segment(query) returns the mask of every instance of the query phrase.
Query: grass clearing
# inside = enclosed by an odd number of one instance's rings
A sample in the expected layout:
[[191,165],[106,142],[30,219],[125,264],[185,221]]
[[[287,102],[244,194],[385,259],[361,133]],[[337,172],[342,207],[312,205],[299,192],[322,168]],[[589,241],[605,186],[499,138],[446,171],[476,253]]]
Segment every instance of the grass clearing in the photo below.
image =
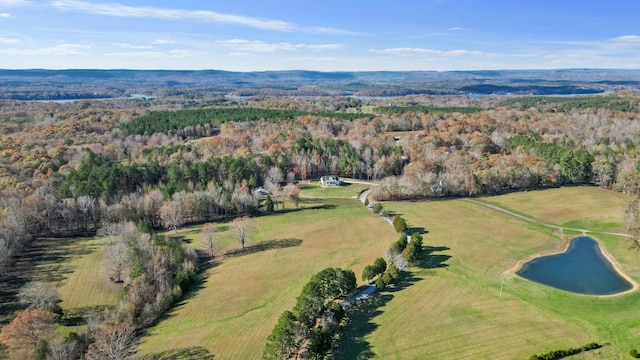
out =
[[327,267],[340,267],[353,269],[359,279],[363,268],[381,255],[397,237],[391,227],[370,213],[359,203],[353,200],[332,199],[317,207],[256,218],[259,227],[254,236],[254,242],[270,241],[278,247],[245,255],[226,257],[205,271],[202,285],[156,326],[150,329],[142,341],[140,352],[145,354],[202,345],[217,357],[228,359],[260,359],[268,335],[275,325],[280,314],[293,306],[303,286],[313,274]]
[[358,195],[359,192],[371,187],[371,185],[356,183],[344,182],[342,186],[332,187],[322,187],[319,182],[301,182],[299,186],[301,190],[301,195],[305,197],[316,198],[351,198]]
[[[592,297],[572,294],[521,279],[506,272],[520,260],[528,256],[560,249],[571,235],[461,199],[417,202],[387,202],[385,208],[404,217],[412,227],[425,229],[424,242],[431,254],[408,272],[401,282],[381,294],[355,314],[337,359],[371,357],[385,359],[449,359],[472,358],[520,359],[552,350],[581,346],[592,341],[608,344],[604,348],[574,357],[578,359],[626,358],[630,349],[640,347],[640,315],[637,311],[640,292],[614,297]],[[363,267],[382,254],[397,237],[391,226],[371,214],[357,201],[340,197],[351,197],[358,192],[339,188],[323,188],[313,185],[302,191],[324,199],[304,198],[298,210],[287,204],[287,211],[256,218],[258,229],[253,235],[254,251],[217,260],[203,272],[203,279],[186,298],[142,338],[139,355],[184,349],[206,349],[220,359],[260,359],[266,340],[281,312],[292,307],[303,286],[313,274],[328,266],[350,268],[360,277]],[[115,303],[120,289],[106,287],[100,269],[102,247],[95,239],[47,239],[36,242],[14,271],[17,281],[40,279],[58,282],[65,311]],[[482,200],[549,223],[570,227],[614,232],[622,229],[622,211],[626,197],[597,188],[571,187],[489,197]],[[630,250],[622,237],[602,234],[597,237],[623,270],[636,281],[640,280],[640,252]],[[195,248],[203,248],[199,226],[191,226],[165,234],[180,237]],[[228,233],[228,222],[219,225],[220,253],[241,247]],[[60,241],[54,252],[46,251],[45,241]]]
[[[621,230],[620,224],[623,217],[624,207],[627,197],[622,194],[599,188],[577,186],[533,191],[527,191],[492,197],[487,197],[483,199],[500,206],[526,214],[534,218],[558,225],[569,224],[580,221],[591,230],[600,230],[604,231]],[[604,229],[597,224],[607,224]],[[614,228],[617,223],[619,228]]]
[[[414,279],[403,291],[383,293],[381,303],[372,305],[374,309],[365,309],[364,324],[355,325],[347,334],[344,345],[347,350],[340,358],[356,358],[364,354],[383,359],[448,359],[471,358],[520,359],[552,350],[581,346],[592,341],[611,344],[580,358],[597,358],[597,354],[610,358],[624,358],[640,340],[640,316],[636,310],[640,296],[638,292],[616,297],[591,297],[572,294],[521,279],[505,272],[526,255],[560,249],[563,243],[556,233],[551,234],[516,217],[462,200],[446,200],[426,202],[389,202],[384,207],[404,216],[410,225],[426,228],[425,244],[442,249],[433,254],[451,256],[442,268],[415,267],[410,271]],[[582,225],[605,223],[607,229],[614,228],[615,217],[619,214],[618,227],[622,219],[620,211],[625,200],[623,196],[593,188],[565,188],[513,194],[484,199],[524,214],[557,224],[580,220]],[[624,240],[615,236],[598,236],[626,273],[638,280],[640,274],[639,253],[628,250]],[[500,299],[501,283],[504,290]]]

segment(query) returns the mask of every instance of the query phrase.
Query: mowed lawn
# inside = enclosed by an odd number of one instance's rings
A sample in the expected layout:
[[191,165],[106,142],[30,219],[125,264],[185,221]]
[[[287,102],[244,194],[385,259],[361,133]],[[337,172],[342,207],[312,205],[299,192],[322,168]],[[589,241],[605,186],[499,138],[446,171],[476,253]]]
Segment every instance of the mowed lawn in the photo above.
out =
[[574,226],[585,226],[592,230],[623,231],[622,221],[626,199],[626,195],[599,188],[578,186],[544,190],[520,192],[511,194],[484,198],[483,199],[503,207],[527,214],[534,218],[558,225]]
[[[257,218],[257,230],[253,236],[253,244],[269,240],[273,247],[247,254],[227,257],[217,261],[206,271],[200,288],[191,293],[183,303],[170,312],[166,319],[148,331],[148,335],[143,337],[139,351],[140,355],[202,345],[219,359],[257,359],[261,357],[267,338],[282,312],[292,308],[302,288],[312,275],[327,267],[339,267],[353,269],[359,279],[363,268],[382,255],[389,246],[397,237],[392,227],[369,212],[358,201],[347,199],[333,199],[317,204],[304,203],[310,208]],[[197,238],[192,234],[189,238]]]
[[[640,296],[639,292],[613,297],[595,297],[575,295],[521,279],[507,272],[518,260],[537,252],[561,248],[564,242],[548,229],[533,226],[518,218],[463,200],[385,203],[385,207],[403,216],[411,226],[428,229],[424,243],[437,249],[429,255],[448,266],[431,268],[431,262],[422,262],[422,266],[411,268],[412,279],[399,291],[384,291],[377,304],[371,303],[363,314],[347,333],[339,358],[373,357],[383,359],[525,359],[534,354],[580,346],[593,341],[610,344],[582,358],[627,358],[630,348],[640,348]],[[616,223],[619,228],[625,197],[595,188],[564,188],[500,196],[483,200],[503,204],[518,212],[556,224],[579,221],[585,224]],[[637,281],[640,275],[640,253],[628,249],[628,245],[619,236],[598,237],[627,273]]]
[[351,198],[358,195],[359,191],[360,192],[372,186],[366,184],[345,182],[341,186],[333,187],[322,187],[318,181],[310,182],[302,182],[298,185],[302,191],[301,190],[301,195],[305,197],[318,198]]

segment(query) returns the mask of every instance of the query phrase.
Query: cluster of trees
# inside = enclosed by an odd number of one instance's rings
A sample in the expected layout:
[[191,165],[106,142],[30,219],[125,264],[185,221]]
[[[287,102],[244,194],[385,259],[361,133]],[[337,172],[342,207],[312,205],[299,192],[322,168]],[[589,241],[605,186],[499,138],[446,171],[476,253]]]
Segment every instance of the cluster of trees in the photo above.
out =
[[[137,134],[141,135],[157,133],[177,132],[178,136],[192,138],[212,135],[217,127],[224,123],[232,121],[239,122],[265,120],[272,122],[291,120],[301,116],[311,115],[307,112],[291,110],[278,110],[259,108],[209,108],[207,109],[195,109],[176,111],[152,111],[124,125],[122,129],[125,135]],[[371,117],[373,115],[350,113],[316,113],[315,116],[334,117],[351,120],[356,118]]]
[[196,275],[197,258],[194,250],[171,238],[154,237],[147,233],[149,226],[144,224],[123,223],[106,225],[97,232],[103,240],[105,247],[103,265],[112,282],[124,284],[120,303],[114,309],[107,309],[104,314],[92,313],[85,314],[86,332],[80,335],[72,333],[65,338],[60,338],[52,330],[63,314],[59,306],[59,296],[53,284],[32,281],[21,288],[18,295],[21,304],[26,306],[27,310],[20,312],[12,322],[3,327],[0,340],[8,346],[12,355],[17,357],[21,354],[39,359],[123,359],[132,353],[136,345],[136,331],[152,324],[182,296],[192,283]]
[[[322,358],[330,349],[334,330],[333,325],[338,324],[345,314],[340,305],[331,303],[337,298],[355,289],[356,285],[356,279],[353,271],[336,268],[326,268],[313,276],[305,286],[297,299],[297,303],[291,311],[285,311],[280,317],[276,326],[267,339],[266,347],[263,355],[263,359],[288,359],[299,351],[303,340],[309,339],[309,355],[313,358]],[[320,326],[315,326],[318,318],[322,319]]]

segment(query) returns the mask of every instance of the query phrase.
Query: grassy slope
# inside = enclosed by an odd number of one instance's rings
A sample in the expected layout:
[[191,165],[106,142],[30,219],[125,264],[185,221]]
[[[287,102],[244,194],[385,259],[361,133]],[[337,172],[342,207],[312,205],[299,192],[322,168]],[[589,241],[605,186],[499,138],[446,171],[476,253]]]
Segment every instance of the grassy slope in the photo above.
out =
[[[637,346],[637,335],[640,330],[640,316],[636,310],[640,295],[635,293],[620,297],[598,298],[570,294],[511,276],[501,275],[523,257],[536,251],[562,247],[562,241],[535,227],[502,213],[460,200],[448,201],[387,203],[387,208],[402,214],[411,225],[424,227],[430,231],[425,237],[425,244],[435,246],[445,246],[451,249],[433,253],[452,256],[446,261],[447,267],[436,269],[414,268],[413,273],[417,279],[403,291],[385,294],[389,299],[381,303],[367,326],[355,326],[348,335],[345,344],[353,350],[342,353],[345,359],[370,351],[380,358],[388,359],[527,358],[533,354],[561,348],[576,347],[592,341],[611,342],[598,354],[611,358],[627,356],[629,349]],[[564,223],[577,220],[587,224],[611,223],[619,220],[624,197],[597,189],[585,188],[567,188],[539,192],[521,193],[485,199],[548,221]],[[603,236],[601,240],[628,273],[638,279],[637,253],[627,250],[627,245],[617,237]],[[504,277],[504,292],[500,300],[500,283]]]
[[310,209],[258,218],[258,230],[255,235],[256,241],[284,239],[298,239],[303,241],[299,245],[267,250],[246,255],[225,258],[207,271],[203,286],[180,306],[170,313],[168,318],[149,330],[149,336],[144,337],[140,349],[141,354],[193,346],[204,346],[218,357],[226,359],[245,359],[260,358],[267,338],[281,312],[292,307],[303,286],[311,276],[326,267],[341,267],[353,269],[359,278],[363,267],[382,254],[396,237],[391,227],[366,211],[362,205],[352,200],[333,199],[329,205],[336,204],[335,208]]

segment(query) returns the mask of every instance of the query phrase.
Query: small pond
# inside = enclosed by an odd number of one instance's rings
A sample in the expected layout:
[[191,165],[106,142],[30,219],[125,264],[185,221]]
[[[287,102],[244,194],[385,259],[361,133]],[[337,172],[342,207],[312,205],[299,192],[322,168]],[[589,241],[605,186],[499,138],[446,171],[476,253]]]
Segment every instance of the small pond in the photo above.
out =
[[603,254],[597,242],[590,237],[578,237],[572,240],[566,252],[542,257],[536,258],[524,264],[517,274],[526,279],[573,293],[592,295],[609,295],[623,292],[632,289],[632,284],[624,278],[616,271],[611,263]]

